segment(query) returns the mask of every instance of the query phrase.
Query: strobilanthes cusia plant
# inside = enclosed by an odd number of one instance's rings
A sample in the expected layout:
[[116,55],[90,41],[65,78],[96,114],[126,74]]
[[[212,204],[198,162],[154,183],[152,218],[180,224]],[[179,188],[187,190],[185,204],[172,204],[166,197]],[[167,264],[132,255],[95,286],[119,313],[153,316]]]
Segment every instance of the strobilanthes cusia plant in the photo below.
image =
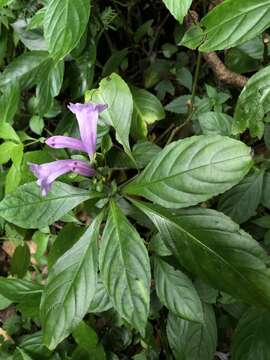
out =
[[[68,148],[74,150],[82,151],[87,153],[91,162],[96,151],[97,129],[99,114],[107,108],[107,105],[103,104],[86,103],[84,104],[78,103],[74,104],[70,103],[68,107],[71,112],[75,114],[78,122],[80,134],[80,139],[66,136],[53,136],[48,138],[45,142],[47,145],[53,148]],[[36,183],[40,186],[42,195],[46,196],[48,193],[54,180],[60,176],[70,172],[73,172],[83,176],[89,177],[95,175],[95,169],[88,162],[81,160],[66,159],[64,160],[59,160],[47,163],[41,165],[30,163],[29,168],[38,179]]]

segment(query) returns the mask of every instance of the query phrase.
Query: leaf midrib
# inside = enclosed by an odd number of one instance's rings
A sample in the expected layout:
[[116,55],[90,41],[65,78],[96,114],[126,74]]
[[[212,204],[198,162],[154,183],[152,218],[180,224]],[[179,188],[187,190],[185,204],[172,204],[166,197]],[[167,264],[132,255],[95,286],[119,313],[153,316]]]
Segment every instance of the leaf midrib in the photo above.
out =
[[[215,162],[210,162],[210,163],[184,170],[184,171],[165,177],[155,180],[150,182],[150,181],[142,183],[136,184],[136,182],[134,184],[134,186],[131,182],[127,187],[127,188],[131,187],[134,188],[138,188],[148,186],[157,183],[169,180],[175,177],[180,176],[194,170],[202,169],[202,168],[214,165],[223,163],[242,158],[248,158],[248,155],[244,155],[240,156],[224,160]],[[141,178],[144,178],[144,171],[135,181],[137,181]],[[149,170],[147,169],[146,169],[147,171]]]
[[[172,220],[168,217],[164,216],[163,214],[159,213],[152,209],[150,209],[151,212],[162,218],[166,222],[170,222],[181,231],[186,234],[190,238],[191,238],[196,245],[206,250],[210,255],[214,255],[220,262],[224,264],[231,269],[242,279],[246,282],[252,285],[252,291],[254,291],[254,285],[249,279],[245,277],[239,272],[237,268],[234,267],[218,254],[215,252],[210,248],[205,245],[198,239],[195,236],[188,232],[184,229],[177,223]],[[257,294],[264,299],[266,299],[266,303],[269,303],[269,301],[265,296],[264,294],[259,291],[257,287],[255,289]],[[144,204],[141,206],[145,208]],[[139,208],[141,205],[140,203]],[[147,206],[146,209],[148,209]],[[134,202],[137,203],[139,202]]]

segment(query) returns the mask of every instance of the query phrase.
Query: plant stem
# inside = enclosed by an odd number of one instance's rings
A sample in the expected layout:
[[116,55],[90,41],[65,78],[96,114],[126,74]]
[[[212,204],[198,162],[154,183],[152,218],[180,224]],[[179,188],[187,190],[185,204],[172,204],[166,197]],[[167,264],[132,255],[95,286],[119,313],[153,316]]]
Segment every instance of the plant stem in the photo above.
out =
[[177,133],[181,129],[188,123],[192,120],[192,117],[195,109],[194,108],[195,99],[197,86],[198,81],[199,77],[201,61],[201,53],[199,52],[198,54],[193,84],[191,98],[189,104],[189,108],[186,120],[180,125],[177,127],[173,129],[167,141],[166,145],[168,145],[173,139]]

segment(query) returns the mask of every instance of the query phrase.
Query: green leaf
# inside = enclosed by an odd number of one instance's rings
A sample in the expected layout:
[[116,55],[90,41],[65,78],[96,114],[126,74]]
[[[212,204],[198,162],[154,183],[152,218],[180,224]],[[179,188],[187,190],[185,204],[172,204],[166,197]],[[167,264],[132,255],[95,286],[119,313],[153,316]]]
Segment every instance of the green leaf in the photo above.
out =
[[91,313],[97,313],[106,311],[112,308],[113,306],[111,302],[110,298],[107,292],[101,279],[98,279],[97,284],[95,291],[95,294],[90,304],[88,311]]
[[40,135],[41,135],[42,132],[44,127],[44,122],[43,118],[37,115],[33,115],[30,120],[29,124],[30,128],[35,134]]
[[0,87],[13,86],[15,84],[19,84],[21,88],[28,88],[38,83],[40,79],[43,75],[43,70],[51,60],[48,56],[48,53],[44,51],[29,51],[21,55],[14,60],[6,67],[4,71],[0,76]]
[[51,351],[76,328],[87,312],[90,303],[95,293],[97,279],[98,263],[98,243],[99,229],[102,219],[102,213],[92,223],[75,245],[62,256],[58,260],[52,268],[49,274],[48,282],[42,297],[41,308],[41,318],[43,326],[43,342]]
[[48,45],[49,51],[55,59],[59,60],[69,53],[76,46],[86,29],[90,14],[90,0],[49,0],[44,19],[44,35]]
[[270,196],[269,198],[270,190],[270,173],[268,172],[266,172],[264,176],[263,182],[262,197],[261,201],[262,205],[269,209],[270,209]]
[[270,308],[270,285],[269,281],[270,275],[267,273],[265,264],[267,260],[266,253],[250,235],[239,229],[239,226],[226,216],[214,210],[199,208],[187,209],[178,211],[176,215],[165,209],[155,205],[140,202],[132,200],[133,203],[148,216],[158,229],[166,244],[180,263],[180,264],[206,282],[216,288],[226,292],[237,298],[241,299],[245,302]]
[[213,359],[217,344],[217,331],[215,315],[211,306],[204,304],[204,324],[197,324],[180,318],[170,312],[168,317],[167,328],[167,335],[170,346],[174,354],[176,359],[195,360],[195,359],[206,360]]
[[23,337],[22,341],[20,341],[20,346],[24,351],[35,359],[39,359],[41,360],[46,359],[48,358],[52,360],[51,355],[53,354],[43,345],[42,340],[42,332],[40,331],[34,333],[30,335],[27,335]]
[[252,173],[246,177],[237,185],[224,194],[220,197],[218,206],[218,210],[221,211],[232,218],[235,221],[240,224],[248,220],[248,219],[256,214],[256,210],[261,200],[263,183],[264,173],[265,172],[257,170]]
[[132,122],[131,133],[135,139],[145,138],[148,132],[147,129],[147,125],[155,122],[156,121],[164,119],[165,113],[161,103],[160,103],[159,99],[148,91],[143,89],[139,89],[134,87],[131,88],[133,99],[134,107],[132,117]]
[[22,278],[26,275],[28,268],[30,264],[30,252],[29,248],[27,244],[26,244],[22,246],[18,246],[15,251],[11,260],[11,266],[10,270],[11,274],[16,275],[20,278]]
[[[11,123],[17,111],[19,105],[20,97],[20,90],[18,84],[19,83],[14,82],[5,88],[3,94],[0,98],[0,102],[1,114],[0,118],[1,128],[3,125],[3,123]],[[1,75],[0,77],[0,82],[1,80]]]
[[82,202],[90,198],[87,191],[59,182],[54,183],[50,192],[46,197],[41,196],[40,189],[34,181],[21,186],[14,192],[6,195],[4,199],[0,203],[0,216],[10,222],[23,228],[42,228],[47,226],[60,219],[60,218]]
[[226,191],[239,182],[248,172],[252,164],[250,149],[243,143],[239,141],[225,137],[217,136],[208,136],[195,136],[177,141],[164,148],[158,155],[146,168],[143,172],[125,187],[123,191],[127,193],[142,196],[150,200],[166,207],[176,208],[187,207],[209,199],[218,194]]
[[217,135],[230,136],[232,131],[232,127],[233,119],[232,117],[226,114],[217,112],[204,112],[206,113],[199,114],[198,118],[202,132],[205,135]]
[[55,263],[59,257],[60,257],[75,244],[82,235],[84,230],[82,227],[79,227],[71,223],[72,224],[67,224],[61,229],[50,250],[50,252],[48,258],[48,265],[50,269]]
[[9,141],[5,142],[0,145],[0,164],[4,164],[8,162],[10,160],[12,153],[14,150],[18,145],[13,142]]
[[98,338],[96,333],[87,323],[83,321],[79,323],[79,325],[73,330],[72,334],[75,340],[78,345],[86,350],[89,350],[93,349],[97,346],[98,342]]
[[114,202],[110,202],[110,209],[106,225],[104,231],[100,247],[100,258],[99,258],[101,277],[107,291],[115,308],[123,319],[144,335],[149,311],[150,291],[150,266],[147,251],[142,240],[137,232]]
[[16,132],[10,124],[6,122],[5,122],[1,124],[0,131],[0,138],[6,140],[10,140],[19,143],[21,142],[19,137]]
[[245,360],[262,359],[266,359],[270,358],[270,346],[269,348],[270,338],[269,328],[270,324],[270,315],[269,311],[262,309],[258,309],[250,308],[241,318],[237,326],[233,337],[232,346],[232,360]]
[[237,134],[241,133],[247,129],[250,129],[252,136],[258,136],[258,129],[259,123],[263,120],[265,112],[269,111],[270,82],[270,66],[267,66],[258,72],[249,79],[245,87],[242,91],[238,99],[234,115],[233,133]]
[[204,43],[199,47],[200,51],[207,52],[226,49],[243,43],[253,38],[264,31],[270,24],[270,4],[268,0],[226,0],[217,6],[202,19],[200,24],[204,29]]
[[176,0],[163,0],[163,2],[170,12],[175,18],[177,20],[181,23],[183,22],[183,18],[186,16],[189,9],[192,3],[192,0],[180,0],[182,1]]
[[166,262],[155,256],[155,262],[154,260],[155,268],[154,275],[156,290],[158,296],[162,304],[166,306],[171,312],[180,317],[190,321],[203,322],[203,314],[201,302],[199,297],[190,279],[180,270],[176,270]]
[[38,306],[40,302],[42,291],[42,287],[39,285],[26,280],[18,279],[4,278],[0,278],[0,294],[15,303],[23,303],[32,304]]
[[132,95],[129,88],[122,78],[114,73],[104,79],[100,82],[99,87],[93,94],[93,101],[101,103],[108,104],[108,109],[103,112],[101,116],[107,123],[114,127],[116,134],[116,138],[119,143],[122,144],[126,152],[130,155],[129,136],[130,129],[131,123],[131,119],[133,108],[133,104]]

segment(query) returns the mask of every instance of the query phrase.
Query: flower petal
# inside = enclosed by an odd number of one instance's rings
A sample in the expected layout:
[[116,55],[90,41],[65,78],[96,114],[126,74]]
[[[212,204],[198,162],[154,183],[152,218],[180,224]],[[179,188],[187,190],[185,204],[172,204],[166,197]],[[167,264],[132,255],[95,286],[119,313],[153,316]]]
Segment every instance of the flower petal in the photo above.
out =
[[71,137],[65,136],[51,136],[53,137],[49,137],[45,142],[47,145],[53,148],[68,148],[73,150],[77,150],[87,152],[82,141],[79,139]]
[[104,111],[107,107],[107,105],[103,104],[86,103],[84,104],[78,103],[74,104],[70,103],[68,106],[68,109],[75,114],[79,125],[81,139],[86,150],[91,159],[96,150],[97,127],[98,117],[100,112]]
[[47,195],[49,191],[54,180],[60,176],[65,174],[69,172],[74,172],[81,175],[86,176],[91,176],[95,175],[95,171],[87,162],[80,160],[76,160],[69,159],[65,160],[58,160],[50,163],[46,163],[41,165],[35,164],[29,164],[29,168],[38,179],[37,183],[41,188],[42,197],[43,196]]

